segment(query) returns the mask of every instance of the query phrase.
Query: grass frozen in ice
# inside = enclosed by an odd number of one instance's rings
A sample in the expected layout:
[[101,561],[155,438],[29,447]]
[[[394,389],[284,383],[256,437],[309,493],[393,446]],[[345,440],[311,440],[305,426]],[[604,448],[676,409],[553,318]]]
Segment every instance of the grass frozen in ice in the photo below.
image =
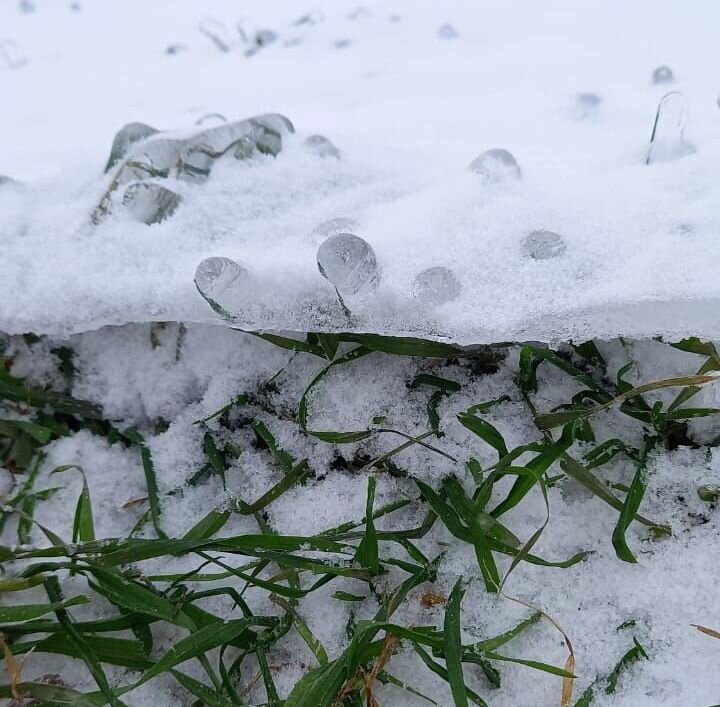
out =
[[[273,334],[255,334],[275,345],[325,362],[319,373],[309,380],[294,416],[272,406],[273,378],[234,397],[214,413],[198,421],[206,463],[186,480],[188,485],[202,484],[215,475],[224,481],[225,471],[243,450],[231,438],[242,429],[253,432],[255,449],[267,450],[283,478],[255,498],[236,498],[230,506],[209,508],[183,537],[168,537],[163,528],[163,512],[174,500],[159,493],[150,449],[137,429],[118,430],[97,406],[12,375],[9,357],[0,365],[0,462],[13,473],[15,485],[0,514],[0,529],[17,516],[17,539],[0,548],[4,569],[0,590],[13,596],[0,610],[0,631],[10,683],[0,686],[0,696],[31,704],[132,705],[132,690],[160,676],[171,676],[199,705],[374,706],[376,685],[391,685],[428,704],[441,704],[393,673],[393,654],[402,646],[413,648],[418,661],[448,685],[447,699],[457,706],[492,704],[492,691],[503,687],[503,664],[508,661],[558,676],[557,705],[587,707],[601,690],[612,695],[627,666],[651,657],[624,624],[630,646],[609,675],[601,675],[580,694],[575,694],[572,640],[547,612],[505,593],[507,576],[522,562],[562,569],[584,561],[586,550],[567,558],[546,558],[532,552],[550,518],[549,490],[568,476],[618,513],[611,541],[619,561],[636,562],[625,532],[633,521],[648,526],[649,540],[670,533],[662,518],[649,519],[640,514],[646,483],[646,461],[653,450],[699,444],[687,421],[718,414],[718,409],[692,406],[692,399],[720,368],[720,355],[713,344],[690,338],[670,346],[704,358],[696,374],[633,386],[626,380],[632,361],[611,378],[600,350],[593,341],[554,350],[536,345],[520,345],[516,388],[493,400],[481,400],[458,414],[459,422],[498,455],[495,463],[483,468],[471,448],[466,459],[455,459],[444,450],[438,403],[461,390],[461,383],[434,373],[418,374],[407,386],[428,392],[426,433],[415,436],[386,427],[380,415],[361,430],[314,430],[312,395],[335,366],[349,366],[368,353],[435,358],[445,362],[443,370],[464,369],[474,377],[492,375],[511,345],[462,349],[429,341],[365,335],[309,335],[296,339]],[[33,489],[48,442],[84,429],[137,452],[145,473],[148,508],[129,537],[96,538],[92,500],[82,467],[58,466],[53,476],[81,474],[83,486],[72,514],[72,538],[64,538],[35,520],[35,506],[52,497],[54,489]],[[309,536],[279,535],[272,527],[265,510],[291,488],[321,474],[313,459],[298,459],[278,442],[270,427],[257,416],[259,411],[296,423],[299,433],[333,446],[347,467],[367,477],[366,515]],[[372,618],[349,621],[345,649],[333,659],[303,618],[303,600],[314,590],[348,577],[364,590],[337,589],[333,600],[353,607],[373,596],[379,607]],[[527,617],[501,634],[468,643],[463,639],[461,606],[466,587],[473,582],[527,608]],[[433,586],[443,550],[429,557],[417,545],[437,523],[473,550],[478,567],[458,579],[449,597]],[[83,661],[98,689],[81,694],[58,677],[25,681],[22,662],[28,654],[54,653]],[[565,665],[554,665],[542,655],[523,660],[504,653],[503,647],[539,621],[562,634],[569,654]],[[537,425],[537,441],[512,448],[485,414],[520,394]],[[398,465],[394,457],[413,444],[465,465],[466,475],[445,477],[435,488]],[[271,666],[291,631],[306,644],[315,661],[284,700],[280,697]],[[519,538],[503,517],[538,488],[546,500],[546,521],[529,537]],[[441,625],[417,626],[393,622],[397,609],[418,590],[445,613]],[[643,445],[619,438],[597,441],[593,416],[610,409],[643,429]],[[538,369],[548,366],[577,383],[578,393],[546,410],[536,407],[551,391],[540,391]],[[375,501],[376,480],[385,473],[415,480],[415,498],[399,498],[379,506]],[[143,560],[194,556],[197,567],[184,573],[144,574]],[[424,510],[420,526],[382,530],[375,522],[415,503]],[[382,435],[398,438],[398,445],[379,456],[363,454],[362,446],[347,460],[342,446]],[[617,457],[625,457],[636,468],[629,485],[607,483],[601,469]],[[114,611],[91,620],[75,620],[72,609],[101,597]],[[222,530],[234,513],[255,518],[256,533],[224,537]],[[243,595],[251,587],[266,593],[278,613],[254,614]],[[226,595],[233,603],[232,618],[218,616],[201,607],[203,598]],[[152,629],[162,623],[178,631],[170,648],[158,649]],[[85,579],[85,592],[65,597],[59,581],[69,575]],[[55,353],[59,369],[70,381],[75,373],[71,348]],[[107,665],[129,668],[133,677],[118,685],[105,674]],[[23,601],[23,594],[44,586],[47,602]],[[44,544],[30,544],[33,523],[43,532]],[[509,491],[498,494],[498,481],[514,479]],[[513,558],[503,573],[497,559],[502,556]],[[392,587],[385,580],[391,574],[400,578]],[[653,395],[669,388],[672,398]],[[187,670],[193,661],[203,673]]]

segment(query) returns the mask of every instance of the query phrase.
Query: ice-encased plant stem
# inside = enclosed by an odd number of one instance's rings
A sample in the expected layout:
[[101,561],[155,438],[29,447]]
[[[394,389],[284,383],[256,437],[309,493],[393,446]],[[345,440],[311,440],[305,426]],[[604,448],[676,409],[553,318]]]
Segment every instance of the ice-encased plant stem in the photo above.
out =
[[161,222],[172,215],[181,201],[180,195],[154,182],[137,182],[128,186],[124,193],[123,200],[123,205],[133,216],[137,220],[149,225]]
[[660,161],[666,161],[680,158],[695,151],[694,147],[684,140],[684,133],[687,117],[687,99],[681,92],[673,91],[663,96],[658,105],[651,135],[646,161],[647,165]]
[[105,170],[106,173],[119,162],[130,150],[132,145],[153,135],[158,133],[159,131],[151,126],[141,122],[134,122],[125,125],[117,132],[113,141],[109,158]]
[[486,182],[495,183],[507,180],[516,180],[521,178],[522,172],[516,159],[508,150],[501,148],[493,148],[482,153],[474,160],[469,164],[469,169],[483,178]]
[[200,130],[189,137],[175,138],[160,133],[140,141],[121,162],[100,202],[91,215],[91,220],[95,225],[111,212],[114,194],[121,184],[153,178],[175,178],[195,181],[207,179],[215,161],[229,152],[237,159],[249,159],[257,153],[275,156],[281,151],[283,134],[294,132],[293,124],[284,116],[277,114],[264,114],[255,117]]
[[423,303],[439,306],[457,298],[462,290],[462,285],[451,269],[441,266],[435,266],[422,271],[414,279],[412,289],[413,296]]

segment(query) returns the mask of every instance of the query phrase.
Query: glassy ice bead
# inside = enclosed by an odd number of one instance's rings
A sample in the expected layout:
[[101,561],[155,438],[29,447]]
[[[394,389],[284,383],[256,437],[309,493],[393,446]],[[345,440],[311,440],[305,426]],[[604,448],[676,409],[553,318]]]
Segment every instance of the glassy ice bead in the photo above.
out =
[[437,32],[437,37],[443,39],[452,39],[457,38],[458,34],[454,27],[451,24],[448,23],[441,25]]
[[674,91],[663,96],[659,103],[651,135],[646,164],[662,161],[673,160],[694,152],[694,147],[684,140],[684,131],[687,115],[687,100],[681,92]]
[[462,290],[461,284],[451,269],[441,266],[435,266],[427,269],[418,274],[413,281],[412,292],[413,296],[421,300],[434,305],[441,305],[457,298]]
[[221,297],[236,281],[248,272],[240,264],[226,257],[210,257],[202,261],[196,269],[194,280],[196,287],[205,298],[215,301]]
[[561,236],[554,232],[545,230],[537,230],[530,233],[523,241],[523,250],[528,257],[538,260],[542,260],[554,258],[563,254],[567,247],[565,242]]
[[357,230],[359,223],[354,219],[343,217],[337,217],[324,222],[318,225],[311,233],[312,238],[317,242],[323,241],[329,237],[345,233],[350,233]]
[[489,182],[498,182],[506,180],[520,179],[522,175],[521,170],[514,156],[508,150],[500,148],[496,148],[485,151],[469,164],[469,169],[479,175],[485,180]]
[[146,124],[139,122],[135,122],[124,125],[116,134],[112,143],[111,152],[105,170],[106,173],[128,153],[132,145],[160,131]]
[[308,147],[313,152],[318,155],[323,157],[330,156],[335,158],[339,158],[341,153],[335,145],[327,138],[321,135],[311,135],[304,140],[304,145]]
[[586,118],[594,114],[600,106],[602,99],[597,94],[591,93],[581,93],[576,98],[576,113],[578,118]]
[[279,35],[274,31],[269,29],[264,29],[257,32],[255,36],[255,43],[260,47],[265,46],[272,43],[276,41]]
[[137,182],[129,185],[124,193],[123,204],[133,216],[137,220],[149,225],[161,222],[172,215],[180,202],[181,198],[178,194],[158,184],[149,182]]
[[378,278],[376,256],[371,246],[364,239],[349,233],[342,233],[328,237],[320,246],[317,252],[317,263],[321,274],[335,286],[341,295],[354,295],[370,291],[375,288]]
[[672,70],[667,66],[663,65],[663,66],[658,67],[653,71],[652,78],[652,84],[666,84],[674,82],[675,80]]

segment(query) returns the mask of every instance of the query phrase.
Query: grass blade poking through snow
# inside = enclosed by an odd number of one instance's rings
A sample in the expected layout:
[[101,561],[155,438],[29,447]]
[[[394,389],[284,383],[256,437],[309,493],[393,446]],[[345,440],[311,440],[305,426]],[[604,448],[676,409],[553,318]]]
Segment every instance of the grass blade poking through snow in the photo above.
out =
[[142,436],[135,429],[128,429],[122,433],[124,437],[139,449],[145,477],[149,500],[152,522],[156,532],[159,538],[166,538],[167,536],[160,526],[160,520],[161,508],[158,495],[158,488],[151,454]]
[[[63,627],[68,640],[77,650],[104,696],[112,707],[127,707],[119,699],[111,688],[104,672],[95,654],[75,625],[65,608],[60,605],[54,610],[58,620]],[[64,601],[57,577],[51,576],[45,580],[45,588],[51,602],[60,604]]]
[[373,508],[376,484],[376,478],[372,476],[368,478],[368,484],[365,523],[366,521],[366,526],[365,535],[358,546],[355,558],[360,565],[370,570],[374,576],[380,573],[379,551],[378,540],[373,518]]
[[77,465],[66,465],[55,468],[51,473],[62,473],[76,468],[82,475],[83,485],[76,507],[73,525],[72,542],[89,542],[95,540],[95,532],[92,508],[89,490],[86,477],[83,468]]
[[462,657],[463,651],[461,637],[461,627],[460,612],[462,599],[465,591],[462,585],[462,577],[456,583],[449,597],[445,613],[443,639],[447,672],[455,707],[468,707],[468,701],[462,667]]

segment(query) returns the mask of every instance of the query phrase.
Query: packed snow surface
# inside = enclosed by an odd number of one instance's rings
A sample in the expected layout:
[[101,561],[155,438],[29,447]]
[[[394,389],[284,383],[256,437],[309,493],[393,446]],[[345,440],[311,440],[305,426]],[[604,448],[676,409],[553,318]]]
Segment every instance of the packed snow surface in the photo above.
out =
[[[219,322],[192,282],[197,266],[208,257],[226,257],[240,264],[246,273],[221,304],[240,328],[376,332],[445,338],[464,343],[516,340],[564,340],[591,336],[719,334],[720,279],[714,275],[720,222],[720,129],[717,26],[720,9],[709,3],[635,2],[409,2],[330,3],[191,1],[54,2],[34,0],[32,13],[7,0],[0,4],[0,172],[20,183],[0,182],[0,240],[2,247],[0,330],[65,334],[134,321]],[[124,124],[141,121],[175,136],[221,124],[213,112],[233,121],[273,112],[288,116],[297,132],[284,135],[281,153],[244,160],[221,158],[205,182],[154,179],[181,195],[179,206],[167,220],[147,226],[119,203],[96,225],[90,219],[113,178],[103,173],[114,135]],[[377,287],[339,304],[333,284],[319,274],[315,254],[324,237],[320,224],[339,217],[372,246],[377,262]],[[458,284],[449,297],[418,296],[417,275],[437,266],[449,269]],[[514,168],[468,168],[482,152],[505,149],[518,161]],[[553,252],[534,252],[527,237],[546,230],[561,238]],[[271,29],[278,37],[252,50],[236,27],[239,22],[246,38]],[[659,102],[673,90],[684,94],[664,101],[652,152],[648,148]],[[312,135],[325,135],[340,152],[324,148]]]

